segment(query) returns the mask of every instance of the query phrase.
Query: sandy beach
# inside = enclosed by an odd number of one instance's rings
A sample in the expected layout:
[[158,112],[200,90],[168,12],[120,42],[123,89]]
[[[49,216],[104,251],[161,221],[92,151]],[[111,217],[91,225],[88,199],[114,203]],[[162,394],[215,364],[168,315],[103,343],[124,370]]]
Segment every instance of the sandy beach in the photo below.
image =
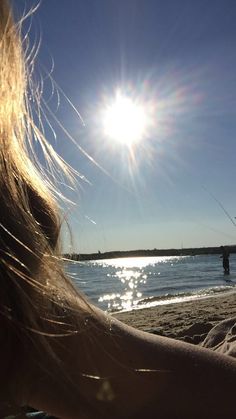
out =
[[232,317],[236,317],[236,293],[229,294],[181,303],[171,304],[136,310],[129,312],[119,313],[113,314],[116,318],[132,326],[141,330],[197,344],[203,341],[210,329],[222,320]]

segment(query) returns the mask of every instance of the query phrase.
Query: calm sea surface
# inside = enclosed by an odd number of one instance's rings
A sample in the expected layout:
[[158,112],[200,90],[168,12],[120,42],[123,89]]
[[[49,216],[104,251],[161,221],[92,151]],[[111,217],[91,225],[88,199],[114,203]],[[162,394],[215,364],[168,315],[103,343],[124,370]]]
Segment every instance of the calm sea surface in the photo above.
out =
[[123,311],[169,303],[180,303],[183,301],[191,300],[226,292],[236,291],[236,254],[230,255],[230,263],[231,273],[227,276],[223,274],[222,261],[218,255],[169,257],[158,257],[124,258],[94,261],[78,262],[69,261],[65,262],[66,270],[78,287],[90,300],[101,308],[108,311]]

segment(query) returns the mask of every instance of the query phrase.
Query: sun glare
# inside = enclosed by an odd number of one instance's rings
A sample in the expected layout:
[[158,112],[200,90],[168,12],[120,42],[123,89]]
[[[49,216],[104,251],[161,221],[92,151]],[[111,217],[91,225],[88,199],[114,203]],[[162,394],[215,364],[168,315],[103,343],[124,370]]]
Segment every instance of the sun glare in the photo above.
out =
[[110,139],[122,144],[129,146],[143,139],[147,126],[147,116],[143,107],[138,103],[134,100],[127,96],[117,93],[116,97],[113,103],[108,106],[107,107],[104,113],[103,121],[104,131],[105,133]]

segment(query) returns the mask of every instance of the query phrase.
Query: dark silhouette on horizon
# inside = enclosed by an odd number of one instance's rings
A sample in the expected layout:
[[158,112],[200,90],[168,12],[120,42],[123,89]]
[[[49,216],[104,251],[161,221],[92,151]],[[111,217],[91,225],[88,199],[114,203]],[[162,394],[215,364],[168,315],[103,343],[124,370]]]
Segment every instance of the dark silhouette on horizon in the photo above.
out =
[[[139,257],[162,256],[184,256],[207,255],[222,255],[222,248],[218,246],[216,247],[187,248],[176,249],[172,248],[173,249],[143,249],[114,251],[110,251],[86,254],[84,253],[64,253],[63,257],[70,260],[79,261],[89,260],[108,259],[114,258],[133,257]],[[229,253],[236,253],[236,245],[224,246],[227,247]]]

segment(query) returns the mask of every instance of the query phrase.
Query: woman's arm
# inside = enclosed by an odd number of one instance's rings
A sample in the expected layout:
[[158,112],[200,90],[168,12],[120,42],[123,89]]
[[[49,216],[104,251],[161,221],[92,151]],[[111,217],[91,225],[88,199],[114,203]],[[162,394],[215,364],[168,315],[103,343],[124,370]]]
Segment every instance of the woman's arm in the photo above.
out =
[[62,419],[137,418],[174,417],[189,418],[202,417],[207,412],[208,419],[220,415],[225,418],[231,418],[235,410],[234,403],[236,375],[236,362],[232,359],[192,345],[138,331],[125,325],[95,309],[96,313],[86,319],[86,327],[80,332],[74,335],[55,340],[55,351],[62,361],[59,369],[62,368],[66,378],[58,370],[54,370],[43,356],[40,360],[40,368],[34,363],[28,383],[25,383],[25,389],[32,389],[24,393],[24,403],[44,410]]

